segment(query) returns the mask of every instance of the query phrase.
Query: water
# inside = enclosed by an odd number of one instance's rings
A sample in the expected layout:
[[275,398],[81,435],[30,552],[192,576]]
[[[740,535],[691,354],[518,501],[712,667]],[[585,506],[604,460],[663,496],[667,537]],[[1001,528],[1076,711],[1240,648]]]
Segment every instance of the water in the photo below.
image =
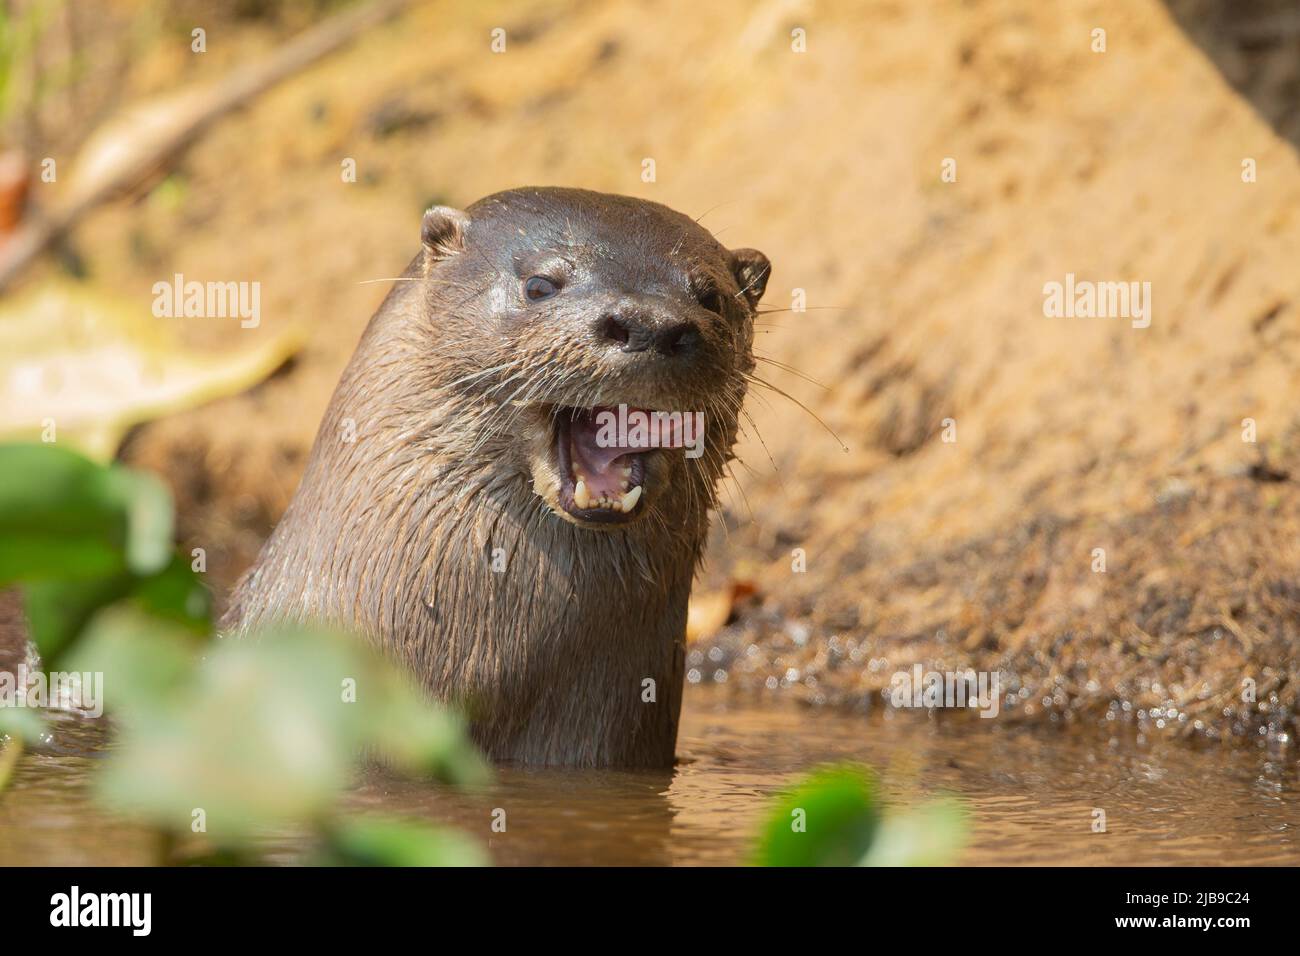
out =
[[[1017,729],[995,720],[933,721],[909,711],[863,717],[800,707],[775,694],[742,702],[718,689],[688,688],[676,770],[670,773],[502,769],[494,785],[466,792],[406,781],[371,770],[347,799],[355,809],[407,814],[454,825],[482,838],[498,864],[732,864],[744,862],[771,795],[818,763],[858,760],[878,770],[888,802],[903,805],[939,791],[960,795],[973,820],[970,844],[956,862],[963,864],[1295,865],[1300,862],[1300,784],[1295,753],[1242,745],[1144,741],[1126,727],[1116,736],[1086,727]],[[152,862],[157,849],[143,830],[105,817],[90,807],[87,780],[105,746],[99,731],[63,723],[55,744],[73,752],[27,755],[0,801],[0,863],[121,864]],[[272,859],[290,864],[301,858],[302,846],[290,836],[268,843]],[[505,809],[507,831],[493,834],[490,827],[494,809]],[[1093,833],[1094,808],[1105,811],[1106,833]]]

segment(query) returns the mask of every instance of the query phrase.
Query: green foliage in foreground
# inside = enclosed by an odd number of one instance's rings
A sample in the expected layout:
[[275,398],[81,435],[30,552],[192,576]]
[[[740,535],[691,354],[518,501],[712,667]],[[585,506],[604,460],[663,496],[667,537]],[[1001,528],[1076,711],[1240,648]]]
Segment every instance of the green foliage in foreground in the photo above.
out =
[[213,842],[234,843],[253,838],[263,827],[330,820],[339,791],[351,784],[358,755],[364,753],[406,772],[464,785],[486,782],[489,770],[468,742],[458,717],[428,706],[406,679],[349,637],[319,629],[280,629],[241,639],[220,640],[200,658],[137,611],[115,608],[96,616],[68,666],[74,671],[103,673],[108,707],[119,718],[120,728],[114,753],[98,783],[107,804],[177,833],[192,829],[197,809]]
[[[173,859],[215,863],[257,863],[259,840],[268,830],[305,829],[317,838],[311,862],[346,865],[475,865],[487,862],[483,848],[463,834],[410,821],[370,817],[348,819],[338,811],[339,795],[354,779],[358,755],[365,754],[403,772],[456,784],[485,783],[490,770],[468,741],[459,717],[427,703],[399,672],[351,637],[328,629],[284,627],[238,640],[213,640],[210,599],[198,576],[174,549],[172,500],[160,481],[118,466],[101,466],[79,455],[48,445],[0,445],[0,587],[20,586],[44,668],[102,674],[106,709],[115,717],[116,741],[95,786],[104,807],[157,828]],[[952,862],[964,841],[965,819],[957,803],[940,799],[899,814],[882,813],[875,780],[865,768],[841,764],[816,771],[777,802],[759,842],[755,860],[765,865],[925,865]],[[36,709],[0,707],[0,735],[35,741],[45,731]],[[0,789],[19,758],[19,749],[0,745]]]
[[447,828],[413,827],[404,821],[370,817],[346,822],[329,831],[326,846],[316,863],[328,865],[379,866],[450,866],[487,865],[489,861],[485,850],[477,843],[462,833]]
[[966,817],[959,803],[944,797],[898,813],[882,813],[876,780],[869,769],[852,763],[818,768],[775,802],[760,836],[754,861],[763,866],[926,866],[952,863],[965,843]]
[[169,492],[157,478],[116,465],[104,466],[51,444],[0,445],[0,587],[20,585],[33,638],[47,669],[58,669],[60,656],[99,608],[124,600],[139,607],[151,617],[170,622],[199,638],[211,634],[211,597],[186,562],[174,553],[172,504]]
[[[106,467],[52,445],[0,445],[0,587],[20,586],[44,669],[101,674],[104,704],[115,719],[116,741],[95,786],[104,807],[154,826],[170,848],[202,842],[209,862],[255,862],[259,838],[270,828],[305,828],[317,836],[317,862],[386,865],[474,865],[486,862],[484,851],[462,834],[397,819],[343,819],[337,805],[363,754],[403,772],[461,785],[486,782],[491,771],[469,742],[460,717],[428,703],[400,672],[349,635],[318,627],[284,627],[239,639],[213,640],[210,596],[186,560],[174,553],[171,496],[157,479],[115,465]],[[0,707],[0,734],[35,741],[43,728],[32,709]],[[18,751],[12,745],[0,751],[10,765]]]

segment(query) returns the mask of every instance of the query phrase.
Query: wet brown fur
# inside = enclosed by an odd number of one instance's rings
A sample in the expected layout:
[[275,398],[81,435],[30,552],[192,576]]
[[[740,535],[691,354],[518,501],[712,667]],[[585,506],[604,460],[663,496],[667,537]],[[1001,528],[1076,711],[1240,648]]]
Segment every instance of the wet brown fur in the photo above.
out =
[[[768,272],[767,260],[753,250],[726,251],[696,222],[656,203],[577,190],[523,188],[485,198],[463,212],[438,207],[425,215],[423,247],[370,322],[324,416],[303,480],[285,516],[237,589],[223,627],[236,632],[278,619],[320,618],[358,629],[407,666],[435,696],[465,705],[478,741],[494,758],[528,763],[594,766],[667,766],[672,762],[682,690],[687,601],[719,481],[730,456],[752,360],[752,320]],[[629,524],[596,528],[560,513],[550,450],[557,408],[620,404],[661,409],[705,411],[705,456],[687,461],[679,450],[650,453],[641,514]],[[698,346],[689,361],[619,351],[597,334],[602,315],[632,312],[648,324],[687,321],[698,331]],[[533,273],[564,275],[562,291],[546,303],[527,302],[521,285]],[[721,315],[700,304],[709,289],[717,291]]]

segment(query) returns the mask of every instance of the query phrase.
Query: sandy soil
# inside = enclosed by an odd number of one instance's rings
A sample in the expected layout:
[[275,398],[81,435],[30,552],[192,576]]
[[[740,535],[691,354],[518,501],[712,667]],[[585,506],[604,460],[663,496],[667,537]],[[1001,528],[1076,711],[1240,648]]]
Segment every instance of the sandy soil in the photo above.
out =
[[[703,595],[742,579],[758,588],[720,632],[700,635],[693,659],[699,679],[784,687],[812,700],[864,705],[903,667],[1001,669],[1024,717],[1117,719],[1174,732],[1251,735],[1289,731],[1299,688],[1300,569],[1296,381],[1300,286],[1300,166],[1294,145],[1267,120],[1293,116],[1294,66],[1224,78],[1204,36],[1193,40],[1157,0],[810,3],[425,3],[219,125],[182,163],[183,202],[118,204],[80,229],[76,246],[99,282],[143,303],[160,274],[260,280],[264,321],[250,336],[296,322],[311,327],[311,345],[293,366],[251,392],[139,429],[123,456],[167,476],[178,494],[185,545],[207,547],[214,588],[225,591],[288,503],[334,381],[386,285],[415,249],[420,210],[431,201],[465,204],[494,190],[527,183],[573,185],[650,197],[699,217],[729,245],[762,248],[775,263],[760,337],[765,379],[805,404],[827,427],[773,390],[753,394],[745,447],[701,584]],[[224,21],[207,59],[151,42],[123,95],[137,96],[218,75],[237,59],[271,47],[294,22]],[[1046,318],[1043,286],[1070,273],[1087,280],[1151,282],[1152,324],[1136,329],[1127,318]],[[507,29],[507,53],[491,54],[489,31]],[[790,51],[791,28],[807,29],[807,53]],[[341,182],[340,161],[355,158],[360,181]],[[642,158],[656,159],[657,182],[640,181]],[[1242,182],[1242,159],[1254,159],[1259,181]],[[1107,30],[1106,53],[1090,49],[1096,27]],[[955,183],[940,178],[947,157],[957,160]],[[807,571],[792,571],[793,550],[802,548]],[[787,312],[800,289],[808,311]],[[1239,699],[1249,679],[1258,701]],[[1242,441],[1248,417],[1258,440]]]

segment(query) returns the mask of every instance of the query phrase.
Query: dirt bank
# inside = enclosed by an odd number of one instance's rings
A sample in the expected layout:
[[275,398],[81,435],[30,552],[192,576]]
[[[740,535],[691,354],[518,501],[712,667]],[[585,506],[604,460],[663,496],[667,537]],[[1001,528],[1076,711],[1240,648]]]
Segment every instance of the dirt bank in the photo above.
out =
[[[706,589],[743,577],[759,588],[732,626],[697,647],[701,680],[722,669],[736,685],[782,685],[813,699],[862,703],[912,663],[1002,670],[1027,716],[1114,713],[1217,734],[1286,730],[1300,689],[1296,382],[1300,286],[1300,168],[1296,154],[1157,0],[950,3],[458,3],[422,5],[218,127],[183,163],[181,203],[115,206],[79,232],[78,247],[98,280],[141,303],[160,274],[261,281],[264,334],[288,322],[309,325],[313,341],[296,365],[251,393],[139,429],[124,454],[173,480],[187,545],[208,547],[214,586],[226,589],[287,503],[335,379],[385,286],[415,248],[419,211],[432,200],[459,204],[520,183],[578,185],[653,198],[700,217],[729,244],[761,247],[776,265],[765,305],[784,311],[802,289],[808,312],[773,311],[762,323],[763,377],[812,409],[848,448],[782,396],[760,389],[749,404],[753,421],[703,582]],[[1044,283],[1078,280],[1150,283],[1151,319],[1045,317]],[[137,74],[157,86],[216,73],[233,54],[267,48],[286,25],[229,21],[212,62],[179,66],[155,49]],[[490,30],[506,28],[507,53],[490,52]],[[807,53],[791,52],[792,28],[807,29]],[[341,181],[343,159],[356,159],[358,183]],[[644,158],[656,160],[657,182],[640,181]],[[1245,680],[1254,681],[1258,704],[1240,701]],[[1095,29],[1106,30],[1106,52],[1093,51]],[[1258,181],[1242,182],[1247,158]]]

